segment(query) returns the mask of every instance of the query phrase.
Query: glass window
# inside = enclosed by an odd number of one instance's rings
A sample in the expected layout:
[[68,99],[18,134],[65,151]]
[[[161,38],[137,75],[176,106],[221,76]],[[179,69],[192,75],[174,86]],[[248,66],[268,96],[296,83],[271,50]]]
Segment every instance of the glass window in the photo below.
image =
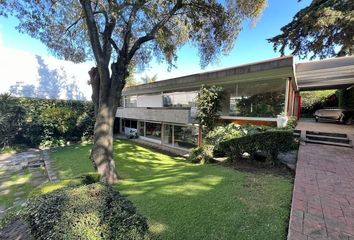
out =
[[230,93],[230,116],[255,117],[274,117],[284,111],[285,101],[285,95],[286,81],[281,79],[277,80],[269,81],[266,82],[246,83],[238,83],[231,86],[227,86],[227,88]]
[[198,135],[198,131],[197,127],[189,126],[179,126],[175,125],[174,128],[174,145],[178,147],[187,148],[193,148],[197,146]]
[[161,124],[158,123],[146,122],[146,129],[145,136],[151,138],[158,140],[161,140]]
[[144,136],[145,135],[144,132],[144,122],[140,122],[139,125],[139,136]]
[[176,92],[172,93],[165,93],[163,97],[163,106],[166,107],[195,107],[196,105],[197,92]]
[[137,107],[137,96],[125,96],[125,107]]
[[163,143],[166,144],[172,144],[173,128],[173,126],[169,124],[164,124],[163,131]]

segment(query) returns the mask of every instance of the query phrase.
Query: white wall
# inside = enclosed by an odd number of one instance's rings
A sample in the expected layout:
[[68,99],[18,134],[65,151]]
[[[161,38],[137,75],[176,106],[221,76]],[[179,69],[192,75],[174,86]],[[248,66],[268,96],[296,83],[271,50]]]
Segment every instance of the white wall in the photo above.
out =
[[155,95],[141,95],[137,97],[137,107],[163,107],[163,101],[162,94],[157,94]]

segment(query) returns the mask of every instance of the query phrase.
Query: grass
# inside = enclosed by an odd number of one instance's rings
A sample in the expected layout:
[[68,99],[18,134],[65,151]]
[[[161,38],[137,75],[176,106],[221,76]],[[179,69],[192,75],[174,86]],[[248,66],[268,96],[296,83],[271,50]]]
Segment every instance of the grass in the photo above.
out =
[[[16,197],[16,193],[21,193],[21,194],[17,196],[21,198],[21,199],[25,199],[31,191],[32,191],[33,187],[30,182],[33,177],[31,172],[27,169],[28,170],[24,170],[20,175],[20,172],[16,171],[10,174],[9,178],[4,179],[0,183],[1,188],[3,188],[2,192],[1,190],[0,202],[0,206],[7,208],[12,206],[14,202]],[[0,176],[6,173],[4,172],[0,172]],[[40,170],[43,171],[45,170]]]
[[[286,239],[287,228],[292,188],[292,181],[290,177],[282,177],[265,174],[255,174],[242,172],[218,165],[193,165],[180,158],[168,156],[137,145],[129,141],[117,140],[115,144],[115,154],[116,164],[121,181],[116,187],[133,202],[140,212],[147,217],[152,235],[159,239]],[[88,158],[90,145],[82,146],[78,145],[55,150],[52,154],[56,168],[62,178],[70,178],[92,170],[91,164]]]

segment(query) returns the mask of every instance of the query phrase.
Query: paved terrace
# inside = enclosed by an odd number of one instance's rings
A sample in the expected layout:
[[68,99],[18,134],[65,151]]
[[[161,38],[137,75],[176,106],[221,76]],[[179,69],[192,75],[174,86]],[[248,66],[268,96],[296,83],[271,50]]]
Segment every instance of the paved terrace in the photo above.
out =
[[300,146],[295,181],[292,204],[288,240],[337,239],[354,240],[354,150],[350,148],[324,145],[307,144]]

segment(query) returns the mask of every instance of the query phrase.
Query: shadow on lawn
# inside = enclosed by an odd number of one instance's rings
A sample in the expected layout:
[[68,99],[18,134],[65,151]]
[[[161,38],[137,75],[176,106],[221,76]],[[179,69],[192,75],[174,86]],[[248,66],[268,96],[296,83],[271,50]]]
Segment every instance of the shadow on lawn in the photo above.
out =
[[[119,174],[123,179],[117,188],[130,198],[144,215],[149,217],[151,231],[157,238],[168,239],[232,239],[236,236],[240,239],[266,239],[284,239],[286,235],[286,222],[288,218],[291,193],[291,184],[286,188],[286,178],[240,172],[225,167],[214,165],[194,165],[187,162],[183,158],[171,157],[159,153],[155,153],[146,148],[135,145],[127,141],[116,141],[115,146],[115,153],[116,164]],[[277,185],[277,181],[282,183]]]

